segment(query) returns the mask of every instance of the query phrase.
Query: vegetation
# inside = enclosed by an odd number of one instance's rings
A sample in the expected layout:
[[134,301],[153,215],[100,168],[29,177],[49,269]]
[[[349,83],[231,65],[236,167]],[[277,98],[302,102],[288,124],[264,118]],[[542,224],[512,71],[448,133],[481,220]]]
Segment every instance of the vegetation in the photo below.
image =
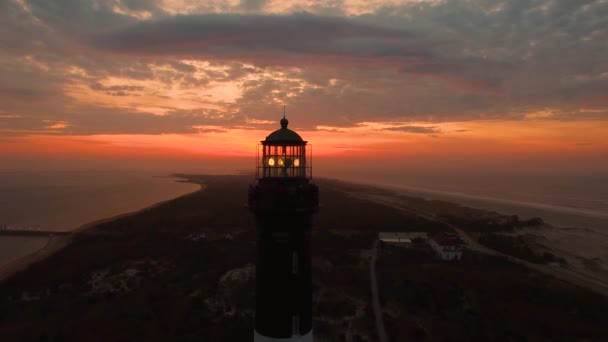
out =
[[[608,310],[608,300],[602,296],[590,293],[512,263],[501,257],[493,257],[467,251],[459,263],[443,263],[430,256],[421,261],[421,251],[409,251],[383,245],[378,262],[377,270],[386,328],[391,340],[398,341],[449,341],[508,341],[512,340],[523,341],[604,341],[608,335],[606,314]],[[409,261],[404,257],[416,255],[416,261]]]
[[493,233],[484,233],[479,238],[480,243],[490,248],[498,251],[502,253],[535,263],[541,264],[553,262],[558,262],[563,264],[567,263],[564,258],[558,257],[551,253],[547,252],[540,254],[532,250],[526,243],[524,239],[521,235],[517,236],[511,236]]
[[[205,190],[187,195],[142,212],[105,223],[74,235],[74,242],[56,254],[0,284],[0,341],[235,341],[252,340],[255,280],[248,276],[256,255],[256,236],[252,218],[244,206],[249,178],[233,176],[199,176],[191,178],[206,184]],[[461,263],[438,262],[424,241],[416,240],[410,249],[380,244],[377,266],[381,299],[390,340],[608,340],[608,305],[605,299],[578,288],[547,278],[501,258],[466,252]],[[320,180],[321,208],[313,220],[313,322],[316,338],[328,340],[377,341],[370,300],[368,252],[379,231],[415,231],[432,232],[449,230],[446,225],[352,197],[343,191],[343,184]],[[443,203],[435,203],[442,212],[458,213],[456,208]],[[242,276],[221,281],[228,272],[242,272]],[[433,203],[420,199],[419,205],[432,209]],[[206,238],[191,239],[204,233]]]

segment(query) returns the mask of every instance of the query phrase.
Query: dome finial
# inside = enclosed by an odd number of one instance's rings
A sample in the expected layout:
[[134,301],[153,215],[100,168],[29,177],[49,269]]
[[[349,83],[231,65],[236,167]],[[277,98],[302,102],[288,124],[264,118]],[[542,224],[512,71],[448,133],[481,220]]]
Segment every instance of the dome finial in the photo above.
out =
[[286,129],[288,124],[288,121],[285,116],[285,106],[284,104],[283,117],[280,121],[281,127],[282,129]]

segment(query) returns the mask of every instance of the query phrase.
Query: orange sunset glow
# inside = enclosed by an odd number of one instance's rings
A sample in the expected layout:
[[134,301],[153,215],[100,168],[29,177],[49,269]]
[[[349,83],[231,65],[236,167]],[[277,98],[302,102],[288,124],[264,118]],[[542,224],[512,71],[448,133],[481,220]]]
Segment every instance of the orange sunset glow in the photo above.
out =
[[[341,155],[355,158],[373,155],[380,156],[404,156],[422,154],[442,155],[446,153],[466,155],[476,155],[498,152],[502,155],[582,155],[602,158],[608,147],[608,128],[591,121],[582,121],[573,123],[516,121],[504,122],[483,122],[445,123],[430,126],[442,135],[442,139],[433,136],[381,131],[392,126],[383,124],[367,124],[351,128],[319,127],[314,131],[302,131],[307,138],[314,142],[316,156]],[[211,133],[146,135],[142,134],[51,135],[45,134],[23,136],[5,141],[0,147],[0,152],[6,155],[37,156],[48,154],[64,155],[123,156],[133,158],[140,156],[157,156],[167,158],[175,158],[197,156],[211,157],[234,156],[246,157],[251,155],[259,137],[263,137],[268,131],[256,129],[230,129]],[[224,142],[215,149],[207,148],[218,141]],[[401,150],[405,144],[409,148]]]
[[[3,24],[21,28],[3,32],[0,60],[0,157],[16,168],[21,161],[59,158],[63,160],[100,159],[192,160],[224,160],[231,157],[245,159],[254,156],[256,144],[278,126],[284,104],[293,128],[311,142],[316,156],[355,161],[398,159],[404,166],[427,159],[516,160],[552,159],[552,167],[576,159],[581,168],[608,167],[608,66],[598,56],[605,53],[606,32],[581,23],[599,21],[595,10],[606,4],[595,0],[574,9],[580,21],[565,26],[551,19],[560,11],[559,4],[547,0],[546,6],[521,8],[507,2],[417,1],[347,1],[332,7],[316,2],[234,2],[160,1],[138,2],[116,1],[103,4],[85,1],[74,4],[56,1],[14,0],[3,5]],[[466,23],[482,18],[496,24],[470,31]],[[514,10],[528,26],[527,30],[508,23]],[[555,53],[567,43],[569,53]],[[558,25],[561,33],[545,34]]]

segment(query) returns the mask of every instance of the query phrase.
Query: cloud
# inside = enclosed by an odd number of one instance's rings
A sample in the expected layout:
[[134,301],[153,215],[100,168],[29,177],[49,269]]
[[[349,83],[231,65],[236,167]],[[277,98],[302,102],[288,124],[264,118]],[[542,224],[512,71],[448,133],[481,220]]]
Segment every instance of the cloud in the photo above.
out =
[[52,129],[63,129],[68,127],[72,125],[68,122],[64,121],[60,121],[60,122],[53,123],[47,126],[45,126],[45,128]]
[[6,119],[17,118],[22,117],[19,115],[4,113],[0,112],[0,119]]
[[228,131],[222,127],[216,126],[198,125],[191,127],[194,129],[200,134],[209,133],[223,133]]
[[440,133],[440,131],[434,127],[416,126],[395,126],[397,127],[392,127],[384,128],[381,130],[392,131],[396,131],[408,133],[425,134],[433,134]]
[[[459,83],[495,87],[499,82],[475,79],[476,75],[452,70],[467,68],[458,60],[447,60],[434,55],[433,48],[438,43],[421,35],[411,35],[405,27],[390,27],[377,22],[373,23],[346,17],[319,16],[308,13],[298,13],[286,15],[256,15],[223,13],[171,16],[165,16],[148,20],[136,20],[113,11],[108,7],[100,7],[94,16],[88,8],[78,11],[71,7],[69,11],[83,13],[73,22],[57,21],[58,14],[48,15],[64,7],[60,6],[50,8],[49,1],[35,1],[37,12],[42,12],[39,17],[49,25],[59,30],[76,41],[94,48],[128,56],[151,57],[176,57],[206,60],[247,62],[260,66],[296,66],[317,65],[333,67],[338,65],[373,68],[386,68],[411,73],[444,75],[446,79],[456,79]],[[468,63],[475,63],[474,58],[470,57]],[[85,28],[76,30],[75,25]],[[102,29],[94,29],[101,24]],[[80,24],[78,18],[84,19]]]
[[425,42],[414,39],[405,31],[362,23],[346,18],[316,16],[304,13],[281,16],[218,14],[181,16],[141,22],[110,32],[90,36],[86,42],[97,48],[111,51],[115,53],[162,56],[185,56],[194,58],[251,62],[262,65],[295,65],[315,63],[355,62],[373,58],[395,58],[389,63],[405,63],[431,57]]
[[41,89],[37,89],[22,87],[12,87],[9,86],[5,87],[0,87],[0,94],[4,96],[9,96],[24,99],[30,98],[31,99],[39,99],[45,97],[52,96],[54,92],[52,91],[48,91]]
[[254,12],[262,10],[268,1],[269,0],[241,0],[239,6],[242,9],[247,12]]
[[159,134],[174,133],[185,134],[218,132],[223,127],[229,127],[233,124],[229,117],[218,116],[216,112],[208,109],[176,110],[170,111],[163,115],[156,115],[117,108],[103,108],[87,106],[77,108],[63,116],[71,123],[70,129],[73,134]]
[[91,83],[90,88],[94,90],[101,91],[113,96],[124,96],[128,94],[128,93],[132,93],[141,91],[145,89],[143,86],[121,85],[105,86],[98,82],[96,82],[92,84]]
[[[537,0],[531,1],[456,0],[412,2],[336,2],[326,5],[319,1],[303,3],[270,1],[212,2],[143,0],[11,0],[0,2],[0,112],[18,116],[0,121],[4,131],[45,131],[43,120],[71,123],[64,131],[87,133],[197,133],[193,126],[260,127],[251,120],[276,122],[285,103],[297,129],[313,129],[317,126],[348,128],[363,122],[426,122],[433,128],[436,123],[471,120],[521,120],[548,109],[554,113],[542,120],[607,120],[608,62],[608,27],[604,1]],[[406,124],[392,130],[417,132]]]

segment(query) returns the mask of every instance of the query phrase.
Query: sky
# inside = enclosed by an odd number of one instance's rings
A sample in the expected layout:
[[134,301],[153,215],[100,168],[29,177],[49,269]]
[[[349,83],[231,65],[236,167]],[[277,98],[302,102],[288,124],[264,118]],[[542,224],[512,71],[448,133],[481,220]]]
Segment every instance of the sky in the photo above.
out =
[[0,3],[0,168],[41,168],[122,166],[172,169],[205,168],[223,172],[252,167],[257,143],[278,127],[285,106],[290,126],[312,144],[317,168],[332,174],[379,169],[463,171],[478,169],[567,171],[597,173],[608,172],[608,0],[392,0],[386,1],[164,0],[5,0]]

